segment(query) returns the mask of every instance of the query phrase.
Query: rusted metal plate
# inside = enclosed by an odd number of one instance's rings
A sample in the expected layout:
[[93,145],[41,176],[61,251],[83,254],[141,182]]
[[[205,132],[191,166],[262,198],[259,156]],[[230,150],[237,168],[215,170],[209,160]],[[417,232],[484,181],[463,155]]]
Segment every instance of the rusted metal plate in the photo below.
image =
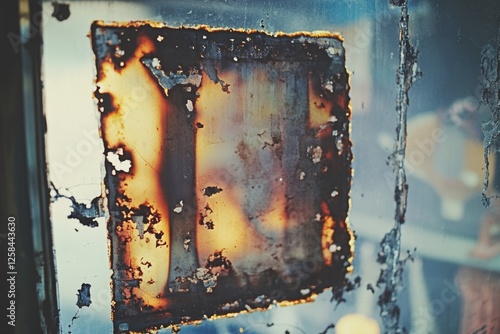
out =
[[109,24],[95,21],[91,31],[92,45],[96,58],[97,76],[95,96],[101,120],[101,134],[104,141],[107,197],[115,331],[136,331],[267,307],[274,302],[286,304],[310,301],[325,288],[341,288],[352,263],[353,235],[347,223],[351,169],[349,89],[341,38],[329,33],[305,33],[269,35],[262,32],[198,28],[173,28],[145,23]]

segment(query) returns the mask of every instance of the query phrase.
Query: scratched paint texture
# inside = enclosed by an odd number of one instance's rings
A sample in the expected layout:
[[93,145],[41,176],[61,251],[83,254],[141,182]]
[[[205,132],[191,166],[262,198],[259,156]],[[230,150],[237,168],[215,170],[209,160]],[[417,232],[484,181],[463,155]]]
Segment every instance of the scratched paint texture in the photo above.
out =
[[[95,21],[91,32],[97,70],[97,86],[95,96],[101,119],[101,130],[106,156],[106,189],[109,213],[108,232],[110,238],[115,331],[145,329],[195,321],[205,318],[265,308],[277,302],[283,305],[312,301],[323,289],[334,288],[336,298],[341,299],[347,273],[351,271],[354,238],[347,221],[351,175],[351,160],[349,88],[341,37],[327,32],[268,35],[254,31],[195,28],[173,28],[143,23],[110,24]],[[138,91],[148,97],[140,104],[131,104],[127,98]]]

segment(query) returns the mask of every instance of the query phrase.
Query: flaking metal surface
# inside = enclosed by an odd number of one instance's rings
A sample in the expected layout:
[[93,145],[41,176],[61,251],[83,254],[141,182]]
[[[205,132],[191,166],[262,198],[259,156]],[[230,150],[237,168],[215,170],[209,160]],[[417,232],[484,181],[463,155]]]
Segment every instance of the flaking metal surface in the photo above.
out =
[[[314,300],[315,295],[327,288],[342,289],[352,265],[353,235],[347,223],[352,158],[349,134],[350,118],[348,78],[341,38],[330,33],[267,34],[255,31],[240,31],[205,28],[175,28],[138,22],[127,24],[108,24],[94,22],[91,34],[97,69],[97,88],[95,92],[105,150],[107,200],[109,212],[108,231],[110,239],[115,332],[135,331],[197,321],[205,318],[265,308],[274,303],[290,304]],[[135,91],[143,91],[141,103],[126,102]]]
[[393,228],[386,233],[380,244],[380,250],[376,261],[383,265],[377,282],[377,286],[383,285],[383,290],[378,299],[384,333],[391,334],[404,333],[405,329],[399,327],[400,309],[398,301],[399,293],[403,286],[402,278],[405,265],[408,259],[411,259],[411,253],[406,259],[401,259],[401,225],[404,224],[407,208],[408,188],[405,164],[407,133],[407,116],[409,104],[408,93],[414,82],[421,74],[417,65],[417,52],[410,42],[408,4],[406,0],[390,0],[391,5],[401,7],[401,14],[399,24],[399,64],[397,72],[397,89],[396,108],[397,120],[395,149],[390,158],[394,169],[395,179],[395,185],[394,198],[396,206],[395,211],[395,223]]

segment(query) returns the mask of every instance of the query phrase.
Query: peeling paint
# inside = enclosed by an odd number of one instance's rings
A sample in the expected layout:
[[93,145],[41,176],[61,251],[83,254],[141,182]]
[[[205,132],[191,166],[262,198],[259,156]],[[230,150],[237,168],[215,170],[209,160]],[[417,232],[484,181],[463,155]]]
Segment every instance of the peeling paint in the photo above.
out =
[[421,74],[416,61],[418,52],[414,48],[410,42],[409,33],[409,18],[406,0],[389,0],[392,5],[401,7],[401,15],[399,23],[399,64],[397,72],[397,95],[396,104],[397,120],[395,148],[390,160],[393,165],[396,180],[394,198],[396,203],[395,216],[395,225],[384,237],[380,244],[380,249],[377,260],[383,267],[377,282],[377,287],[384,286],[378,301],[384,332],[389,334],[404,333],[405,329],[399,328],[400,309],[398,303],[398,296],[402,286],[402,275],[407,259],[400,260],[401,246],[401,226],[405,221],[407,206],[408,185],[406,179],[405,162],[407,131],[407,114],[409,103],[408,93],[414,82]]
[[219,193],[224,190],[223,189],[216,186],[209,186],[205,188],[204,187],[203,192],[204,196],[210,197],[218,193]]
[[72,203],[71,207],[72,211],[68,217],[69,218],[77,219],[82,225],[87,226],[93,228],[98,226],[96,219],[105,215],[104,208],[103,198],[99,196],[93,199],[89,205],[84,204],[77,201],[74,196],[61,194],[60,190],[57,189],[51,181],[51,191],[55,194],[51,196],[51,201],[54,202],[61,198],[69,199]]
[[70,5],[68,4],[56,2],[52,2],[53,10],[52,17],[54,17],[59,21],[63,21],[69,18],[70,14]]
[[148,68],[157,79],[159,83],[167,92],[171,89],[177,85],[192,85],[198,87],[200,86],[202,77],[196,69],[192,70],[190,74],[185,74],[181,67],[174,73],[170,72],[167,74],[162,70],[159,64],[158,58],[149,59],[144,57],[141,62],[148,67]]
[[482,95],[482,102],[489,107],[491,114],[490,120],[482,124],[482,129],[484,136],[483,143],[484,149],[485,173],[483,183],[482,202],[485,207],[489,206],[492,198],[497,198],[497,195],[492,196],[488,196],[489,178],[490,174],[489,165],[490,165],[489,158],[492,152],[500,153],[500,63],[500,28],[497,38],[483,48],[481,53],[482,57],[481,62],[481,72],[484,81]]
[[81,309],[84,305],[85,306],[89,307],[92,302],[91,299],[90,291],[91,285],[87,283],[82,283],[81,287],[78,291],[77,297],[78,296],[76,305]]
[[[199,28],[174,28],[147,23],[109,24],[95,22],[92,27],[92,41],[98,74],[95,95],[101,118],[101,131],[106,154],[106,186],[110,217],[108,223],[113,274],[113,316],[116,332],[124,323],[131,331],[140,331],[265,307],[273,303],[288,305],[310,301],[325,289],[335,287],[334,299],[341,300],[343,291],[359,285],[344,278],[352,269],[353,234],[347,222],[352,158],[349,125],[350,118],[348,77],[341,40],[337,35],[328,33],[306,33],[269,35],[262,32]],[[139,105],[127,105],[126,97],[137,85],[147,93],[148,98]],[[130,162],[129,171],[116,167]]]

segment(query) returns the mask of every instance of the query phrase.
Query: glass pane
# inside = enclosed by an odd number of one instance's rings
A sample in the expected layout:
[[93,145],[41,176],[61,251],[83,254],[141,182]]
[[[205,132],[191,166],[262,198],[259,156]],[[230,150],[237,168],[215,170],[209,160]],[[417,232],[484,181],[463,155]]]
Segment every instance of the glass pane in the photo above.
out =
[[[378,303],[383,301],[384,284],[377,285],[380,273],[387,265],[377,261],[381,239],[394,225],[394,173],[390,163],[395,141],[397,84],[396,79],[400,53],[398,42],[401,9],[385,1],[287,1],[186,0],[182,1],[69,1],[69,17],[63,12],[53,17],[54,4],[43,2],[43,60],[44,102],[47,124],[47,151],[49,178],[53,182],[51,212],[56,260],[62,332],[85,333],[107,333],[113,331],[112,313],[115,306],[112,295],[113,265],[108,259],[114,248],[108,244],[110,221],[109,199],[110,179],[104,179],[112,163],[126,169],[129,151],[125,145],[104,146],[102,137],[109,131],[102,126],[97,87],[104,79],[95,80],[100,64],[92,52],[91,23],[100,19],[103,25],[121,22],[124,27],[135,21],[155,22],[175,28],[205,25],[212,28],[257,30],[270,34],[321,31],[341,34],[349,78],[350,120],[354,172],[349,197],[348,223],[356,235],[352,272],[342,284],[342,295],[337,288],[320,293],[313,302],[284,307],[271,303],[268,310],[182,326],[182,333],[354,333],[361,326],[365,334],[385,331]],[[423,74],[409,91],[408,130],[405,165],[408,185],[408,210],[401,231],[401,259],[410,252],[413,259],[404,264],[402,285],[397,291],[400,326],[413,333],[497,333],[498,327],[500,253],[498,232],[500,176],[498,158],[498,109],[493,92],[498,92],[498,44],[500,3],[496,1],[410,0],[408,5],[410,40],[418,51],[417,64]],[[171,199],[170,208],[204,207],[206,200],[213,212],[206,211],[199,233],[216,232],[221,223],[212,217],[217,198],[238,198],[224,185],[240,167],[227,163],[224,155],[224,167],[230,170],[228,178],[205,171],[214,166],[198,166],[198,174],[206,176],[195,190],[223,190],[209,197],[198,194],[190,198],[191,204],[182,198]],[[260,98],[256,105],[271,122],[268,129],[254,144],[265,146],[264,152],[275,150],[272,111],[264,109],[264,104],[285,75],[282,68],[263,63],[246,65]],[[231,75],[243,77],[243,61],[238,57],[220,70],[220,78],[229,84],[230,95],[221,91],[221,86],[205,78],[199,89],[202,94],[193,102],[193,109],[206,104],[205,112],[213,114],[218,105],[210,104],[208,97],[227,100],[221,106],[240,105]],[[219,126],[225,137],[242,129],[238,122],[222,117],[207,121],[201,110],[193,122],[196,136],[203,136],[211,126]],[[493,143],[489,159],[489,185],[485,195],[492,196],[488,208],[483,205],[483,181],[485,170],[483,144],[485,138]],[[322,103],[310,94],[308,83],[316,76],[304,75],[299,96],[307,96],[308,106]],[[267,166],[253,169],[261,174],[277,176],[276,160],[270,158]],[[317,145],[306,145],[306,156],[314,160]],[[275,186],[265,196],[280,197],[280,188]],[[288,100],[279,95],[273,105],[277,108]],[[158,77],[148,69],[151,81],[158,87]],[[248,80],[241,81],[245,91],[250,92]],[[205,260],[213,251],[206,250],[199,259]],[[179,107],[190,109],[188,102],[183,100]],[[152,101],[138,100],[137,108]],[[189,248],[195,241],[184,238]],[[487,121],[486,135],[480,126]],[[137,226],[141,218],[131,218]],[[278,81],[268,83],[274,74]],[[482,94],[486,86],[491,94]],[[313,127],[325,121],[321,118]]]

